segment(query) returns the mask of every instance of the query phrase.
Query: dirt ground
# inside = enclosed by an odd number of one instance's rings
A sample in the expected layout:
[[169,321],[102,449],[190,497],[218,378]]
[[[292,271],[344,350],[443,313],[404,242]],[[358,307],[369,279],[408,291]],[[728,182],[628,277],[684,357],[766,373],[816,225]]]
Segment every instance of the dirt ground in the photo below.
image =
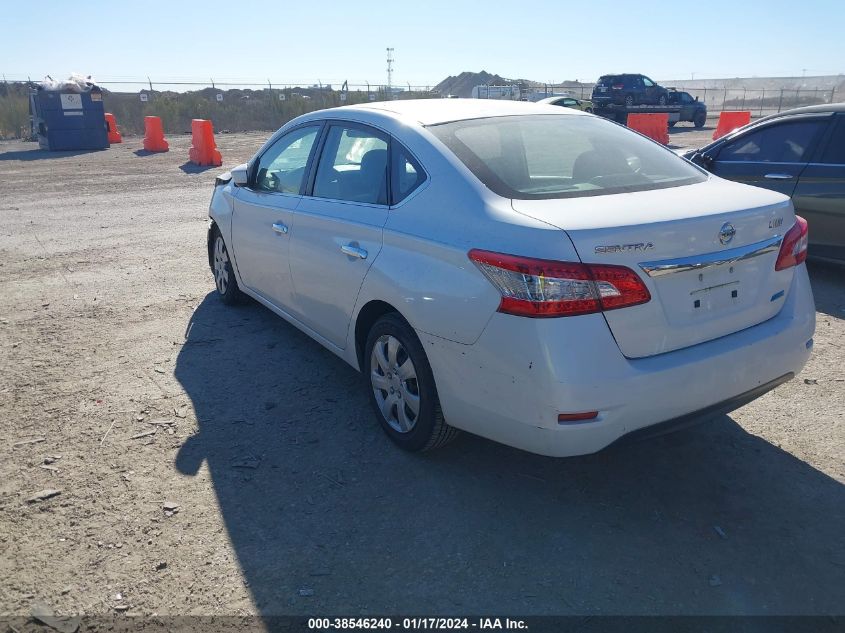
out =
[[[799,377],[731,415],[687,431],[587,457],[558,460],[531,455],[466,434],[446,448],[426,455],[408,455],[392,447],[370,412],[360,375],[317,344],[255,303],[228,309],[214,297],[205,252],[206,213],[216,172],[186,165],[189,137],[175,136],[167,154],[143,155],[138,137],[103,152],[46,154],[25,142],[0,143],[0,527],[0,614],[27,614],[38,599],[64,614],[351,614],[407,613],[620,614],[845,614],[845,274],[834,266],[809,266],[819,313],[814,355]],[[226,167],[247,160],[268,134],[218,135]],[[702,145],[713,131],[681,126],[672,134],[674,146]],[[28,499],[47,488],[61,493],[31,504]]]

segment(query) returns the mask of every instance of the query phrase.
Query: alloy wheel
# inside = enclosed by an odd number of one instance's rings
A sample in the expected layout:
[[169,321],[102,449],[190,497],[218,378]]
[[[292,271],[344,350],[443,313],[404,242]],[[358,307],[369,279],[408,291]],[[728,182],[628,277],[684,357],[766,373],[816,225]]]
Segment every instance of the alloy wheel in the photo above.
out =
[[222,236],[218,235],[215,240],[213,260],[215,281],[217,289],[221,294],[225,294],[229,285],[229,281],[228,264],[229,260],[225,245]]
[[420,411],[420,394],[416,369],[409,355],[401,343],[396,337],[386,334],[378,338],[372,350],[370,379],[377,404],[385,420],[391,428],[400,433],[409,433],[415,427]]

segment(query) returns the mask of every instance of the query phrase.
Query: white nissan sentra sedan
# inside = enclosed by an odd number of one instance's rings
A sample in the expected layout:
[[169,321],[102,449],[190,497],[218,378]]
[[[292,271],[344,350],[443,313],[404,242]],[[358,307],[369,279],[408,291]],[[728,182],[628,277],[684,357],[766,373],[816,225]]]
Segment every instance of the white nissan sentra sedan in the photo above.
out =
[[286,124],[245,164],[216,179],[207,249],[219,296],[227,305],[249,295],[322,344],[367,376],[367,391],[383,429],[399,447],[417,452],[442,445],[460,429],[542,455],[569,456],[594,452],[624,438],[665,430],[734,410],[796,375],[810,355],[816,315],[806,268],[807,226],[784,195],[716,178],[641,135],[599,117],[553,106],[482,100],[422,100],[375,103],[309,113]]

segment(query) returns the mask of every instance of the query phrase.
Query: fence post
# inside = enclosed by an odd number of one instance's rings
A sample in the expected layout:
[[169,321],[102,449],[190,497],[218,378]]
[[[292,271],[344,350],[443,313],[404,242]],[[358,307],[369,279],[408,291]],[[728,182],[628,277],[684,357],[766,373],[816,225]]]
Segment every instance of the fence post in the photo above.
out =
[[835,103],[834,97],[836,90],[836,85],[834,85],[831,91],[830,104]]
[[705,104],[705,106],[707,102],[706,100],[707,90],[706,85],[704,88],[703,101]]
[[746,98],[747,88],[744,87],[743,90],[742,107],[740,108],[741,110],[745,110],[745,106]]
[[726,86],[724,90],[723,101],[722,109],[724,112],[725,108],[728,90]]
[[780,95],[777,110],[778,114],[781,110],[781,109],[783,98],[784,89],[782,87],[780,90]]
[[763,89],[761,94],[760,107],[760,116],[764,115],[763,114],[763,108],[765,93],[765,89]]

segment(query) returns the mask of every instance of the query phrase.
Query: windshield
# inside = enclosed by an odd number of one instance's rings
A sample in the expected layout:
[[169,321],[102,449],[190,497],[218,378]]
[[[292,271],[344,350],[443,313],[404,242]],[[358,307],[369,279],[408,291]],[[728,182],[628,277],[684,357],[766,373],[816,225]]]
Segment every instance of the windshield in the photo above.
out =
[[439,139],[492,191],[506,198],[535,199],[588,196],[640,191],[686,185],[704,181],[708,178],[703,172],[659,145],[618,125],[597,117],[581,116],[529,115],[466,120],[429,126],[429,130]]

